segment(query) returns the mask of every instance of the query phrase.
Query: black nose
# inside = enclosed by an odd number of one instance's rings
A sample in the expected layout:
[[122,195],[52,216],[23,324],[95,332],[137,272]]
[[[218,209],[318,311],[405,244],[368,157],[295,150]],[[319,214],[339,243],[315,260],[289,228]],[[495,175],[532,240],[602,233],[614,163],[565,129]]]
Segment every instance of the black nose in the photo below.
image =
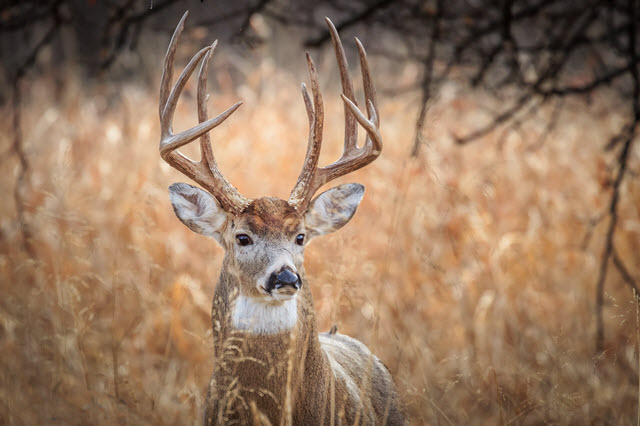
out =
[[276,287],[278,288],[285,285],[299,287],[298,282],[299,281],[298,276],[291,271],[286,269],[279,273],[278,273],[276,277],[277,283]]

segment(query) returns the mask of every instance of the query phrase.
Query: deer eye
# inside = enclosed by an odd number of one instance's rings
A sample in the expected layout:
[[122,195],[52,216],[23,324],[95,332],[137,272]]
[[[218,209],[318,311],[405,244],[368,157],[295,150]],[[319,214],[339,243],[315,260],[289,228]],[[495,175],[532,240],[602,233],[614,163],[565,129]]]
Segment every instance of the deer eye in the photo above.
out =
[[296,243],[301,246],[304,244],[304,234],[300,234],[296,236]]
[[252,240],[248,235],[244,234],[238,234],[237,236],[236,234],[236,239],[237,243],[241,246],[245,246],[250,245],[254,242]]

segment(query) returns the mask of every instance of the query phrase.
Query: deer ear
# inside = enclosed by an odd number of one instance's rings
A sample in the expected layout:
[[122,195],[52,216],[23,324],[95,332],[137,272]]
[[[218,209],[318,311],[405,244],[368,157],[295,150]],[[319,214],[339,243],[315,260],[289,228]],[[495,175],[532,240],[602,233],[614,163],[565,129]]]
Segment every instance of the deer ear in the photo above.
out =
[[364,186],[356,183],[344,184],[328,190],[316,197],[311,203],[305,215],[305,221],[308,239],[333,232],[344,226],[353,216],[364,195]]
[[174,183],[169,188],[170,198],[176,215],[181,222],[185,224],[188,228],[197,233],[214,238],[221,244],[221,231],[229,215],[221,206],[219,202],[210,194],[196,187],[183,183]]

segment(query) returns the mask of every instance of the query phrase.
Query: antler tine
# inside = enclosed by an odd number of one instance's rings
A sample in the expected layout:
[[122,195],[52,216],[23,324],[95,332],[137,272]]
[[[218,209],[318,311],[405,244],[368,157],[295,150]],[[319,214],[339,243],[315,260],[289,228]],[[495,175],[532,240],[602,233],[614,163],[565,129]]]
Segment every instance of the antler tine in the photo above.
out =
[[314,112],[312,104],[312,102],[308,93],[306,85],[303,82],[301,85],[301,89],[305,106],[307,112],[310,128],[310,130],[313,126],[314,118]]
[[[348,69],[343,47],[334,25],[326,17],[340,71],[343,92],[341,96],[344,102],[345,114],[345,138],[343,154],[338,160],[327,166],[319,168],[317,166],[322,140],[322,124],[323,114],[316,104],[314,112],[310,111],[311,103],[306,89],[303,84],[303,95],[310,122],[310,134],[305,162],[295,187],[292,191],[288,202],[300,212],[306,211],[307,207],[316,191],[327,182],[363,167],[375,160],[380,155],[382,148],[382,139],[378,130],[379,124],[379,118],[376,101],[376,95],[370,74],[366,53],[360,41],[356,38],[356,43],[358,47],[366,102],[369,118],[365,117],[356,105],[353,93],[353,86],[348,73]],[[315,104],[319,100],[322,108],[320,93],[316,94],[317,78],[313,64],[307,54],[309,63]],[[360,148],[357,147],[357,132],[356,121],[366,130],[367,134],[364,145]]]
[[[163,110],[161,113],[161,121],[165,123],[163,130],[165,130],[167,135],[172,132],[172,120],[179,97],[187,82],[191,75],[202,58],[211,50],[209,46],[199,51],[196,55],[194,55],[178,78],[169,95]],[[176,144],[178,138],[172,137],[165,141],[166,144],[170,142],[174,145]],[[175,149],[180,146],[172,146],[170,149]],[[172,67],[173,64],[169,65]]]
[[[214,118],[207,119],[206,94],[206,89],[208,65],[217,41],[198,52],[190,61],[178,78],[173,88],[169,91],[172,80],[174,58],[178,40],[183,30],[188,11],[182,17],[172,37],[165,59],[160,91],[160,103],[159,110],[161,126],[160,155],[167,163],[201,185],[217,199],[225,210],[233,214],[238,214],[251,202],[239,193],[224,177],[217,167],[210,143],[208,132],[226,120],[243,102],[238,102]],[[176,106],[181,93],[197,65],[203,59],[199,72],[197,93],[198,113],[199,124],[187,130],[176,134],[172,133],[172,121]],[[182,154],[177,149],[191,142],[200,137],[201,161],[195,162]]]
[[[333,23],[329,18],[324,18],[329,28],[330,33],[339,69],[343,94],[353,102],[357,104],[355,100],[354,93],[353,84],[349,74],[348,64],[342,43],[338,33]],[[349,150],[356,146],[357,142],[357,131],[356,122],[354,116],[350,114],[345,104],[344,110],[345,124],[345,132],[344,149]]]
[[[357,120],[367,132],[367,137],[364,146],[358,150],[369,150],[375,157],[370,161],[373,161],[380,153],[382,149],[382,140],[377,127],[379,121],[375,107],[369,99],[367,106],[368,108],[369,119],[366,118],[354,103],[342,95],[342,98],[345,104],[355,116]],[[349,155],[345,153],[341,159],[345,158]],[[340,161],[332,164],[331,166],[337,165]],[[329,166],[324,169],[328,169]]]
[[308,53],[306,54],[309,71],[313,96],[313,105],[303,82],[302,86],[302,91],[309,122],[310,129],[306,155],[303,167],[295,186],[290,195],[289,203],[295,206],[303,204],[306,196],[306,192],[312,183],[316,173],[322,142],[324,113],[322,97],[319,88],[319,84],[317,71],[311,57]]
[[[360,40],[356,36],[355,40],[358,48],[363,81],[363,85],[365,94],[365,98],[370,101],[375,109],[376,115],[379,120],[379,113],[377,108],[376,95],[376,91],[371,78],[367,57],[366,52]],[[379,125],[379,121],[376,122],[376,127],[380,126]]]
[[171,82],[173,77],[173,65],[177,43],[184,28],[184,23],[189,13],[190,12],[186,11],[179,22],[172,36],[164,61],[164,65],[161,80],[159,108],[159,114],[161,118],[162,131],[163,137],[169,129],[165,129],[165,125],[166,121],[162,119],[169,95]]
[[373,143],[373,151],[382,151],[382,141],[377,128],[379,127],[379,114],[376,101],[376,92],[371,77],[366,52],[362,44],[358,38],[355,38],[359,53],[363,83],[369,118],[367,121],[355,104],[343,96],[343,100],[354,115],[356,119],[367,131],[367,135],[365,141],[365,147]]

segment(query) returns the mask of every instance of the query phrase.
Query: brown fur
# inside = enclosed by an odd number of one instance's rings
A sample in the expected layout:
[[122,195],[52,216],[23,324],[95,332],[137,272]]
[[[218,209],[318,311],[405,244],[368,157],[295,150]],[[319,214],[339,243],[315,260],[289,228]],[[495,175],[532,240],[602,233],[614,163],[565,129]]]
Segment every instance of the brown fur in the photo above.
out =
[[[297,296],[298,321],[293,329],[279,334],[259,335],[232,329],[230,316],[232,307],[241,287],[228,252],[215,290],[212,311],[214,350],[214,369],[209,385],[204,420],[204,424],[257,424],[266,419],[272,424],[316,425],[321,424],[404,424],[404,415],[390,374],[380,361],[361,343],[347,336],[325,333],[318,335],[311,291],[305,277],[304,268],[299,269],[302,285]],[[249,205],[242,214],[234,218],[232,227],[248,226],[253,232],[266,238],[280,236],[293,237],[303,226],[303,217],[285,201],[272,198],[260,198]]]
[[291,206],[285,201],[277,198],[265,197],[254,201],[247,207],[239,217],[239,221],[245,221],[248,225],[256,234],[265,236],[271,233],[281,233],[287,235],[293,235],[299,231],[302,221],[301,215]]

